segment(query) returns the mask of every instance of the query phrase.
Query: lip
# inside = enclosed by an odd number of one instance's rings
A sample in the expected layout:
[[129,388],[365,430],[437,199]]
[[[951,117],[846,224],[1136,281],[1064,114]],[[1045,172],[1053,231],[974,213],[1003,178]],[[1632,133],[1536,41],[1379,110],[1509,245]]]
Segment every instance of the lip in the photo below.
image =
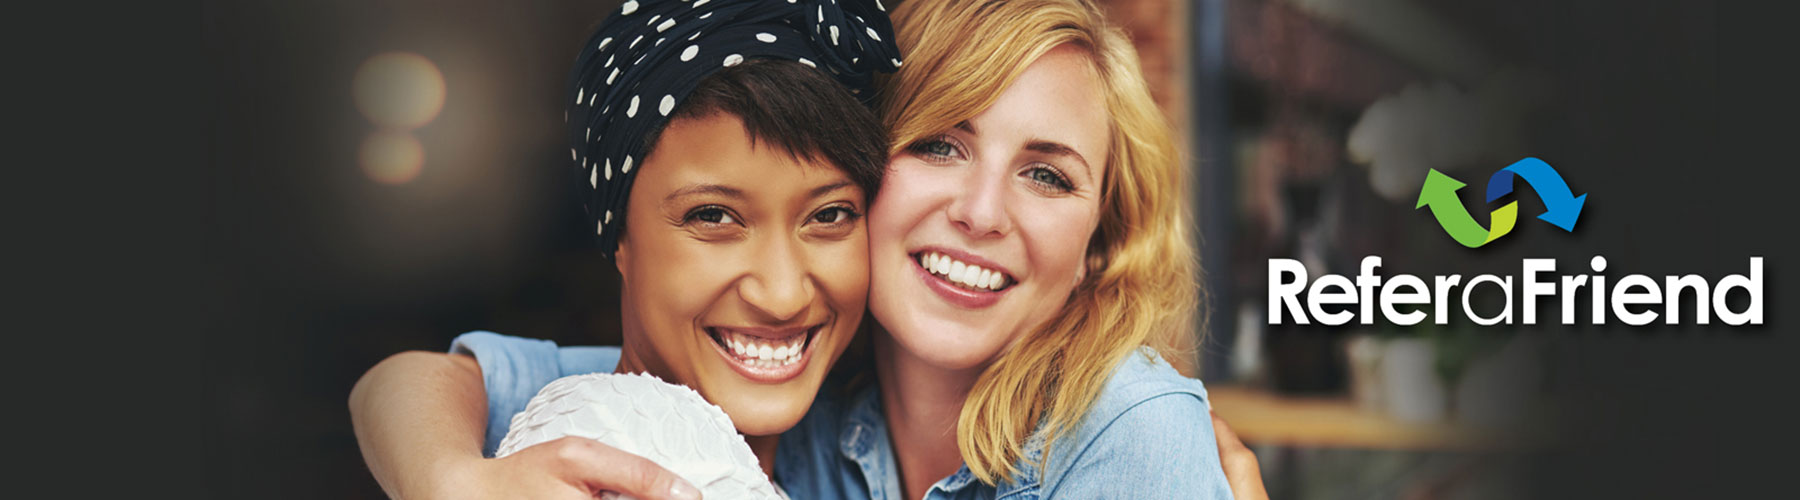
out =
[[[753,382],[767,384],[778,384],[794,379],[808,366],[820,336],[830,322],[823,322],[806,328],[722,327],[706,327],[707,341],[718,355],[737,373]],[[728,330],[734,333],[770,339],[786,338],[796,334],[808,335],[800,359],[790,364],[768,367],[754,366],[744,363],[718,343],[719,330]]]
[[902,255],[910,262],[910,266],[921,281],[941,298],[955,306],[967,309],[983,309],[994,305],[1015,286],[1009,286],[997,291],[977,291],[954,285],[926,270],[914,256],[926,252],[935,252],[965,262],[1001,272],[1011,279],[1018,279],[1011,271],[993,262],[963,251],[938,247],[924,247]]

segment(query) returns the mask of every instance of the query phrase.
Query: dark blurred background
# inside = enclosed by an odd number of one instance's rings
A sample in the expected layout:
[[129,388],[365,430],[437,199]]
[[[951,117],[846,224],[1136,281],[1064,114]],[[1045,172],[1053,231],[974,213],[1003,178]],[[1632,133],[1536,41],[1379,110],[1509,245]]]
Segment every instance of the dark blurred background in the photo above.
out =
[[[1191,367],[1214,391],[1214,405],[1256,450],[1275,498],[1715,497],[1756,491],[1791,465],[1792,333],[1784,331],[1783,286],[1793,282],[1789,165],[1745,145],[1790,142],[1781,129],[1749,128],[1721,114],[1745,104],[1734,88],[1750,76],[1722,77],[1719,8],[1709,2],[1364,0],[1119,0],[1101,2],[1133,35],[1156,96],[1185,140],[1210,313]],[[573,344],[617,343],[616,285],[609,266],[585,247],[585,231],[563,188],[561,115],[566,71],[585,36],[619,2],[414,0],[286,2],[206,2],[203,13],[211,108],[214,226],[228,288],[208,340],[206,394],[223,419],[208,441],[211,490],[221,497],[369,498],[381,495],[356,450],[345,402],[356,377],[381,359],[406,349],[443,350],[459,332],[482,329]],[[1384,256],[1383,274],[1517,274],[1521,257],[1556,257],[1560,272],[1586,274],[1589,256],[1606,255],[1609,275],[1745,274],[1748,256],[1765,256],[1765,326],[1560,326],[1552,303],[1535,327],[1266,326],[1267,258],[1300,258],[1315,273],[1353,274],[1364,255]],[[1589,200],[1574,233],[1535,220],[1543,205],[1519,182],[1520,220],[1512,234],[1480,250],[1458,247],[1414,201],[1427,167],[1467,182],[1462,201],[1479,214],[1484,177],[1524,155],[1544,158]],[[1424,374],[1397,383],[1388,373]]]

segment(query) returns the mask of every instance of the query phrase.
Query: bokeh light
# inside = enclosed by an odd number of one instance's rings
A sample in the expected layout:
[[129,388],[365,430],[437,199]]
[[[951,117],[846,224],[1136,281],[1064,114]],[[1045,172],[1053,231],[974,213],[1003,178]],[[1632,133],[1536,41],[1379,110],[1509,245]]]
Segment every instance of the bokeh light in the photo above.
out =
[[421,172],[424,160],[424,149],[419,140],[406,132],[384,130],[372,133],[362,144],[359,153],[360,162],[365,173],[373,180],[380,183],[392,185],[404,184],[416,178]]
[[434,119],[443,107],[446,95],[445,81],[437,66],[425,57],[410,52],[384,52],[371,57],[360,65],[353,78],[353,95],[357,107],[370,121],[384,128],[407,130],[422,126]]

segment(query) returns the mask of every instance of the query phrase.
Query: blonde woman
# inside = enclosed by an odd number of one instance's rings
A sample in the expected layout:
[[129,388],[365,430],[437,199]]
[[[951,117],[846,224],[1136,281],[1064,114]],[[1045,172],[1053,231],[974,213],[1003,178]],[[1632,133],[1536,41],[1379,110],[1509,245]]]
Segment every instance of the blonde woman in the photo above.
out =
[[821,485],[784,485],[830,498],[998,498],[1131,496],[1146,498],[1229,498],[1202,385],[1179,375],[1157,355],[1190,331],[1196,303],[1196,262],[1182,205],[1183,173],[1168,126],[1152,101],[1129,40],[1090,4],[1076,0],[977,1],[917,0],[901,4],[892,14],[906,63],[881,87],[879,110],[893,138],[886,180],[870,211],[871,313],[885,331],[873,337],[877,384],[843,399],[824,394],[785,442],[828,441],[842,446],[794,446],[794,450],[826,450],[803,460],[778,460],[778,466],[804,464],[815,469],[786,476],[819,478]]

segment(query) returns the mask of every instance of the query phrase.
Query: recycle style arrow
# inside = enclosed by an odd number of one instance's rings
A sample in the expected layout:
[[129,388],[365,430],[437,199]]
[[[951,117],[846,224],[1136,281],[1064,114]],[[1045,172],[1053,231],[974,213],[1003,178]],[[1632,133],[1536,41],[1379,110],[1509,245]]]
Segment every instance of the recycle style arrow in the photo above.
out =
[[1540,196],[1546,207],[1546,212],[1537,217],[1572,233],[1588,194],[1575,196],[1557,171],[1545,162],[1535,157],[1526,157],[1496,172],[1490,179],[1487,186],[1487,201],[1490,202],[1513,191],[1513,178],[1515,174],[1523,178]]
[[1516,222],[1517,202],[1512,202],[1492,212],[1490,218],[1491,230],[1482,227],[1465,208],[1454,192],[1466,185],[1432,168],[1423,186],[1415,209],[1428,206],[1439,223],[1458,243],[1471,248],[1479,247],[1500,237],[1511,231]]

